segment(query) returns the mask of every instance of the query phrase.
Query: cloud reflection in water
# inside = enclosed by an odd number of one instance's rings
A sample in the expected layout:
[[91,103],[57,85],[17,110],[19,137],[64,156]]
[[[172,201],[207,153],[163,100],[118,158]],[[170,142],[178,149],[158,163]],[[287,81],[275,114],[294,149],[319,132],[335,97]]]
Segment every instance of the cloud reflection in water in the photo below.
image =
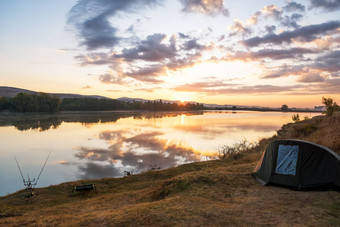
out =
[[78,152],[75,156],[80,159],[89,161],[84,165],[79,165],[78,167],[83,178],[112,177],[122,176],[123,171],[127,169],[136,173],[147,171],[151,166],[156,164],[163,169],[173,167],[184,163],[200,161],[202,157],[200,153],[192,148],[161,137],[165,134],[158,131],[149,131],[136,134],[136,132],[126,131],[104,131],[99,134],[99,138],[106,141],[109,145],[107,149],[103,149],[84,147],[80,147]]

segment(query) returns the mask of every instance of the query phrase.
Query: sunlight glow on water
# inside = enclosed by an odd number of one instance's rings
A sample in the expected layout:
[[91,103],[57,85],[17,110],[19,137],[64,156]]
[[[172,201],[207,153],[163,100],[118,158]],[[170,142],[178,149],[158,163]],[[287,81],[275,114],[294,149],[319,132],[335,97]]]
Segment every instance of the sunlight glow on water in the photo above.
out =
[[[132,171],[136,173],[148,171],[150,166],[157,165],[163,169],[186,163],[216,158],[217,147],[224,145],[230,145],[241,140],[256,141],[262,138],[271,136],[285,123],[292,122],[291,117],[294,113],[264,112],[240,112],[234,113],[227,111],[204,111],[206,112],[183,113],[115,113],[106,112],[96,113],[45,115],[28,115],[0,116],[0,139],[1,143],[0,154],[0,178],[2,182],[0,190],[0,196],[23,188],[21,177],[13,156],[17,158],[25,177],[36,178],[49,152],[52,151],[51,156],[39,181],[37,187],[41,187],[68,181],[107,177],[121,177],[125,171]],[[312,117],[317,114],[301,114],[299,115]]]

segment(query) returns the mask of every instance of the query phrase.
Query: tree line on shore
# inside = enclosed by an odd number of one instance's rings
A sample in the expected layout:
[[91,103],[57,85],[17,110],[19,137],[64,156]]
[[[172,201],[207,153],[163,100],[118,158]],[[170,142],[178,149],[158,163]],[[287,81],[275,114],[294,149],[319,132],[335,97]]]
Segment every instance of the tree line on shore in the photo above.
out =
[[139,101],[127,102],[114,99],[84,98],[67,98],[61,99],[55,95],[51,95],[44,93],[34,94],[22,93],[18,93],[15,97],[11,98],[7,97],[0,97],[0,111],[8,110],[14,112],[44,112],[55,113],[59,111],[96,111],[119,110],[141,110],[164,111],[179,111],[202,110],[204,109],[203,104],[182,103],[173,103],[163,102],[163,100],[142,102]]

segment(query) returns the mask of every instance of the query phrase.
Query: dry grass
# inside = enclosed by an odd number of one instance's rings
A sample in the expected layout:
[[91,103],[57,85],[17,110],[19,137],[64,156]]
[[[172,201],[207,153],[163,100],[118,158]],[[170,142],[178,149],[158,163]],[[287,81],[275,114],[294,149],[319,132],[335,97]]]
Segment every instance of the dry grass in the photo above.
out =
[[320,117],[310,119],[297,123],[293,123],[285,125],[282,128],[278,133],[279,138],[288,139],[292,138],[297,139],[302,139],[310,141],[315,143],[320,144],[329,148],[340,154],[340,112],[335,112],[334,116]]
[[[340,193],[336,191],[296,191],[280,187],[259,185],[250,174],[260,157],[263,149],[268,142],[277,138],[295,138],[311,140],[333,148],[339,147],[339,142],[329,135],[339,135],[333,127],[338,127],[340,114],[337,114],[333,123],[329,125],[333,120],[326,118],[320,120],[312,119],[295,124],[285,125],[275,137],[260,141],[258,146],[250,151],[233,154],[225,161],[218,160],[189,164],[165,170],[139,174],[117,179],[108,178],[97,180],[72,182],[35,190],[37,195],[33,199],[27,205],[23,190],[0,198],[0,226],[94,226],[251,226],[334,226],[340,223]],[[70,193],[74,184],[96,183],[97,192],[79,193]],[[302,136],[291,137],[296,131],[310,124],[315,124],[317,129]],[[322,140],[322,135],[327,135],[327,139]]]

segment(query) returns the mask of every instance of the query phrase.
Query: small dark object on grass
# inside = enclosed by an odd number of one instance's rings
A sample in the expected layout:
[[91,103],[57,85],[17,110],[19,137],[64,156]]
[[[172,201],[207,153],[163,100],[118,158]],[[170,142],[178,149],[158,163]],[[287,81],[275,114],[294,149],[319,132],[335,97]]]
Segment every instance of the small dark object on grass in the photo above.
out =
[[73,187],[72,193],[75,191],[88,191],[92,190],[96,191],[96,189],[95,184],[88,184],[84,185],[78,185]]
[[124,176],[126,176],[133,175],[133,171],[124,171]]
[[157,164],[153,165],[150,165],[150,167],[149,171],[153,171],[161,169],[161,167],[157,167]]

